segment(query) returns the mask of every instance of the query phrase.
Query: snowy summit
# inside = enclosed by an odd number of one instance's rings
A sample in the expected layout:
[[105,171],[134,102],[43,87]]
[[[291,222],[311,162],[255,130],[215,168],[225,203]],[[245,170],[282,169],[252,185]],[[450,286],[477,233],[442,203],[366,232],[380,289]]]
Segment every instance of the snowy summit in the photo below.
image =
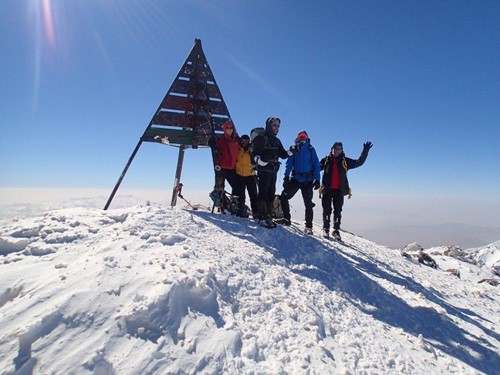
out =
[[424,250],[437,262],[437,269],[418,262],[416,245],[406,252],[381,246],[347,232],[342,233],[343,243],[320,238],[321,227],[314,226],[315,236],[303,236],[303,223],[293,222],[291,227],[262,228],[252,221],[231,216],[166,207],[153,202],[135,207],[105,211],[85,207],[47,212],[43,216],[15,220],[0,227],[0,373],[5,374],[400,374],[500,374],[500,294],[495,282],[499,263],[500,241],[483,248],[468,251],[447,247]]

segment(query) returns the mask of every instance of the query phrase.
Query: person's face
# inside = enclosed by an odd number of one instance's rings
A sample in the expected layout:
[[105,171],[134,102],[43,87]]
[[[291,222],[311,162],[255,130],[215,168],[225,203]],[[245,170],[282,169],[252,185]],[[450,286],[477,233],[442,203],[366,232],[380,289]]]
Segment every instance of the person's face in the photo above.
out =
[[279,131],[280,126],[280,122],[276,120],[271,123],[271,127],[274,134],[277,135]]
[[343,148],[341,146],[337,146],[333,148],[332,153],[333,156],[336,157],[341,156],[339,155],[343,152]]
[[234,126],[230,125],[232,126],[227,126],[225,129],[225,133],[229,135],[232,135],[234,130]]
[[295,144],[298,146],[300,146],[306,143],[307,142],[307,138],[305,136],[301,136],[296,139]]
[[247,148],[249,144],[249,140],[245,139],[241,139],[240,141],[240,145],[244,148]]

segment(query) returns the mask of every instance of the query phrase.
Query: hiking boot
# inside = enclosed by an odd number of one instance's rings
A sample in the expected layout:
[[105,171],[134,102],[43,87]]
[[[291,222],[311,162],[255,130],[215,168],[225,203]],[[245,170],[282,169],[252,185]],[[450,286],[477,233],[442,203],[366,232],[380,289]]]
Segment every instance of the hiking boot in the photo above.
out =
[[249,214],[246,208],[245,208],[238,210],[237,216],[244,218],[248,218],[249,216]]
[[309,235],[313,235],[313,232],[312,228],[310,228],[306,227],[304,230],[304,234]]
[[341,241],[341,237],[339,231],[335,229],[332,231],[332,235],[335,240]]
[[268,228],[275,228],[276,226],[276,222],[275,224],[271,218],[268,218],[264,219],[259,219],[258,225]]
[[264,227],[269,227],[268,224],[265,219],[258,219],[258,225]]
[[291,225],[291,220],[287,218],[283,218],[281,222],[282,225],[289,226]]
[[265,220],[266,222],[268,227],[270,228],[274,228],[278,225],[273,221],[273,219],[269,217]]
[[325,229],[327,228],[323,229],[322,235],[324,239],[325,238],[328,239],[329,237],[329,229]]

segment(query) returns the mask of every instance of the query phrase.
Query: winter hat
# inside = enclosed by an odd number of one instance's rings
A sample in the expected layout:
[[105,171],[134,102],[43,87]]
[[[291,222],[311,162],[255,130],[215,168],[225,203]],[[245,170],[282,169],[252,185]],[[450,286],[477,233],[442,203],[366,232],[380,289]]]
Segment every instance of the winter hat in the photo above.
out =
[[335,147],[339,147],[343,148],[343,146],[342,142],[335,142],[332,147],[333,150]]
[[277,122],[281,123],[281,120],[279,118],[275,117],[268,117],[266,121],[266,128],[269,128],[274,121],[279,121]]
[[295,140],[295,145],[299,147],[307,142],[308,140],[309,139],[306,131],[302,131],[300,132],[299,132]]
[[296,138],[298,140],[302,138],[306,139],[304,140],[309,140],[308,135],[306,131],[303,131],[299,132]]
[[[248,150],[250,147],[251,146],[250,141],[250,137],[247,135],[245,134],[241,136],[240,139],[239,145],[245,150]],[[243,143],[243,141],[248,141],[245,143]]]
[[227,121],[223,123],[222,127],[221,127],[224,132],[228,127],[232,127],[235,128],[234,124],[232,122],[228,121]]

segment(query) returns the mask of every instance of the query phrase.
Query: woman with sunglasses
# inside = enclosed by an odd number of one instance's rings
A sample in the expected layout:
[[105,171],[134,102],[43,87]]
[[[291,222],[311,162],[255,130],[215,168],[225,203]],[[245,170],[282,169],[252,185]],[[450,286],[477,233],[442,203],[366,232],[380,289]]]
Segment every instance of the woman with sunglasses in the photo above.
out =
[[223,183],[224,185],[226,180],[232,188],[231,195],[238,195],[239,180],[235,170],[239,147],[239,138],[233,122],[227,121],[221,127],[224,133],[217,141],[216,146],[219,159],[219,163],[221,170],[221,174],[223,178]]

